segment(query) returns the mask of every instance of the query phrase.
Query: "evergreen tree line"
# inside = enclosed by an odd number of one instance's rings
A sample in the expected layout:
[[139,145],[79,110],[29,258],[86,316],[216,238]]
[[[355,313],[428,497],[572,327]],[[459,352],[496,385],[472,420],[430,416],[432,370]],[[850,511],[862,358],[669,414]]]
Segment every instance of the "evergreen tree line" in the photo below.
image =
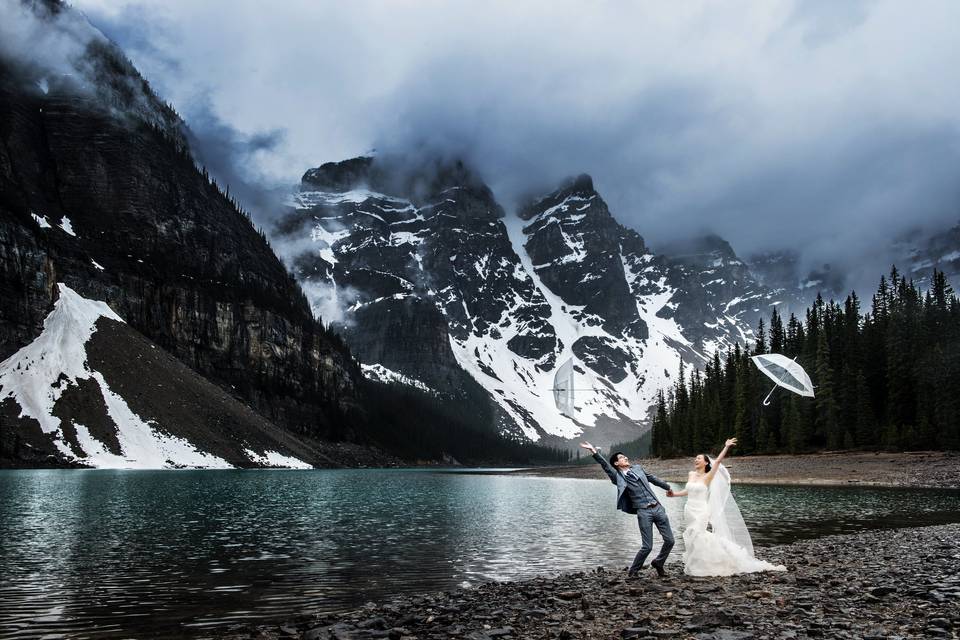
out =
[[[639,437],[633,440],[616,443],[610,446],[608,450],[601,451],[601,455],[608,458],[614,452],[623,452],[628,458],[635,459],[641,459],[649,456],[651,451],[651,431],[646,431]],[[578,448],[576,454],[574,461],[577,464],[592,464],[595,462],[590,454],[581,454],[582,450]]]
[[[929,291],[923,292],[894,267],[888,276],[882,276],[868,313],[861,313],[861,300],[852,292],[843,303],[825,302],[820,294],[801,320],[791,313],[785,322],[775,307],[768,322],[760,320],[755,344],[740,346],[712,356],[703,369],[687,374],[682,364],[677,384],[658,397],[651,434],[651,452],[658,456],[694,455],[718,450],[726,437],[738,437],[738,454],[792,453],[845,449],[882,450],[960,450],[960,303],[943,273],[935,270]],[[749,358],[769,351],[793,358],[807,370],[815,387],[815,398],[802,397],[783,388],[775,391],[768,406],[762,403],[773,384]]]

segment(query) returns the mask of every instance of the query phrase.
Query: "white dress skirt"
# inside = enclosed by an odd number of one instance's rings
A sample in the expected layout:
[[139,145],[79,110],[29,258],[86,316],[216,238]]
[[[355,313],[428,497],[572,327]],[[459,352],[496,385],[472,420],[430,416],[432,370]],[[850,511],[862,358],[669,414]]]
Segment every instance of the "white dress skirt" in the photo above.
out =
[[[787,571],[783,565],[774,565],[753,556],[752,545],[747,537],[745,546],[737,543],[733,536],[723,534],[728,530],[720,525],[707,529],[711,519],[710,489],[704,482],[691,480],[685,487],[688,493],[684,512],[686,527],[683,533],[684,549],[683,557],[685,574],[696,576],[724,576],[765,571]],[[715,517],[722,517],[721,513]]]

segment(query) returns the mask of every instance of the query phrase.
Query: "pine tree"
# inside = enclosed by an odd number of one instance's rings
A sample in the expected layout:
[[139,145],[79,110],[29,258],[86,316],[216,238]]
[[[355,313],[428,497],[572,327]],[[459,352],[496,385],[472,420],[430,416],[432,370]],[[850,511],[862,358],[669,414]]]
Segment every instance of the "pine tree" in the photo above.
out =
[[801,418],[797,397],[792,395],[789,400],[785,403],[785,413],[783,421],[783,431],[785,435],[787,448],[790,453],[799,453],[806,448],[807,435],[805,426]]
[[754,354],[760,354],[767,353],[766,348],[766,332],[763,318],[761,317],[758,323],[758,327],[756,335],[757,336],[754,348]]
[[[759,322],[755,345],[735,345],[723,354],[715,352],[702,371],[681,369],[678,382],[658,404],[655,437],[657,450],[688,454],[717,445],[732,426],[744,453],[789,451],[798,452],[822,448],[931,447],[960,448],[960,302],[942,273],[934,270],[930,290],[924,293],[894,268],[881,279],[869,313],[862,316],[859,299],[854,291],[841,304],[818,297],[800,320],[792,313],[785,326],[777,309],[773,308],[769,323]],[[796,358],[811,373],[818,392],[813,402],[788,393],[775,394],[769,407],[760,404],[762,376],[750,362],[750,354],[769,350]]]
[[651,450],[654,455],[662,457],[673,453],[668,446],[667,441],[664,436],[669,428],[669,421],[667,415],[667,404],[662,390],[658,392],[656,409],[653,422],[652,433]]
[[785,346],[785,336],[783,323],[780,315],[776,307],[774,307],[771,315],[770,326],[770,352],[775,353],[783,353]]
[[814,446],[821,447],[825,445],[830,449],[838,449],[842,443],[842,436],[839,431],[836,399],[834,395],[834,375],[830,360],[830,353],[825,331],[818,333],[816,356],[816,377],[818,384],[815,398],[817,411],[814,433]]

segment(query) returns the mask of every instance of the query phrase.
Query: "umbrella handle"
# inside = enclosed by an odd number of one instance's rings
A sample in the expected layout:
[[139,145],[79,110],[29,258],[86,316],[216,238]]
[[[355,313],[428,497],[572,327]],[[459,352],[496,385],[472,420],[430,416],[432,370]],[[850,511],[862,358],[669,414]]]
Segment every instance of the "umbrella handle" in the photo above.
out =
[[769,406],[771,402],[770,403],[770,398],[775,390],[776,390],[778,385],[775,384],[764,400],[762,404],[764,405],[762,406]]

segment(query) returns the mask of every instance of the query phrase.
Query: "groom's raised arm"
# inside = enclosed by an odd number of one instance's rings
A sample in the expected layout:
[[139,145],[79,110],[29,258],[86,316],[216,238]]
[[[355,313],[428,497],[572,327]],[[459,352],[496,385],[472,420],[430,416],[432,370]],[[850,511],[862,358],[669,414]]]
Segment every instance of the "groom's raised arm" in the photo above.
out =
[[597,449],[588,443],[581,443],[581,447],[591,452],[592,456],[601,466],[613,484],[617,484],[617,475],[615,470],[610,466],[609,462],[598,453]]

